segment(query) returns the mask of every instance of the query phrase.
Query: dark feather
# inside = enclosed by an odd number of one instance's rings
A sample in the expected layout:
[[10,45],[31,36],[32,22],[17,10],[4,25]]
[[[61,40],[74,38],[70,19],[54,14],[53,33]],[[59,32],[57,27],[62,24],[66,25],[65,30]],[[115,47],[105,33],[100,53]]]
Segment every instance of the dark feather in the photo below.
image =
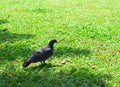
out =
[[53,55],[53,47],[54,43],[58,42],[54,39],[50,41],[49,44],[43,47],[38,50],[32,55],[31,56],[30,58],[26,59],[24,63],[23,62],[23,67],[26,67],[32,63],[39,62],[44,62],[44,64],[46,60]]

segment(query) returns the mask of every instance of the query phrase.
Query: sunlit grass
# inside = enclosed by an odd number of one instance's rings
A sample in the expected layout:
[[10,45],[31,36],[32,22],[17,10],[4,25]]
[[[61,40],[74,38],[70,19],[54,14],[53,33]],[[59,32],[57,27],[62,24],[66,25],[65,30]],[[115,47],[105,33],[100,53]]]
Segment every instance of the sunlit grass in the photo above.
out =
[[[32,0],[0,0],[0,86],[3,87],[14,87],[12,86],[19,87],[119,87],[120,85],[120,57],[119,59],[120,53],[120,14],[120,1],[118,0],[75,0]],[[47,65],[43,65],[40,63],[32,64],[27,68],[23,68],[22,65],[25,59],[29,57],[34,51],[43,46],[47,44],[52,38],[56,38],[60,43],[55,44],[54,55],[53,57],[47,60]]]

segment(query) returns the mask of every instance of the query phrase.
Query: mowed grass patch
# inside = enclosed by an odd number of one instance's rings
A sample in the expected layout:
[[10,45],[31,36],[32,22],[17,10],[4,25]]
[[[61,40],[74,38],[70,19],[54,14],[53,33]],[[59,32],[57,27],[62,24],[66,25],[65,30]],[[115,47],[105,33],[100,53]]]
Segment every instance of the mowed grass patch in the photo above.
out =
[[[27,86],[31,87],[35,86],[42,87],[119,87],[120,85],[120,57],[119,59],[120,53],[120,22],[120,1],[106,0],[105,1],[101,0],[64,0],[66,1],[58,0],[26,0],[28,1],[20,0],[0,0],[0,60],[0,86],[6,86],[27,87]],[[60,42],[55,45],[54,54],[52,58],[48,59],[46,66],[40,63],[32,64],[27,68],[23,68],[22,65],[25,59],[29,57],[34,51],[48,43],[52,38],[56,38]]]

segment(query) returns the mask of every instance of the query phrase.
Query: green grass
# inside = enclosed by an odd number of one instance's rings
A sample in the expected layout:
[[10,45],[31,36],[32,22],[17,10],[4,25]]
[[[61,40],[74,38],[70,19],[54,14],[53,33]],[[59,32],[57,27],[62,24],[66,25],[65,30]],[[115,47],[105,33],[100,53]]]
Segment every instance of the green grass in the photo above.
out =
[[[120,0],[0,0],[0,87],[120,87],[120,27]],[[29,57],[34,51],[48,43],[52,38],[56,38],[58,41],[63,40],[59,43],[55,44],[54,55],[53,57],[47,60],[47,65],[43,65],[40,63],[32,64],[27,68],[23,68],[22,65],[25,59]],[[4,32],[3,29],[9,29]]]

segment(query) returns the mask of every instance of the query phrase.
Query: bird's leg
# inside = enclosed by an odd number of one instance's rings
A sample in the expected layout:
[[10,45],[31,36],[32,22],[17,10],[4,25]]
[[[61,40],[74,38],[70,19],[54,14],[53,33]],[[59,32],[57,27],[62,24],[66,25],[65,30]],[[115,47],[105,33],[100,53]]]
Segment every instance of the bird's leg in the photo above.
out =
[[44,60],[43,62],[45,64],[46,64]]

